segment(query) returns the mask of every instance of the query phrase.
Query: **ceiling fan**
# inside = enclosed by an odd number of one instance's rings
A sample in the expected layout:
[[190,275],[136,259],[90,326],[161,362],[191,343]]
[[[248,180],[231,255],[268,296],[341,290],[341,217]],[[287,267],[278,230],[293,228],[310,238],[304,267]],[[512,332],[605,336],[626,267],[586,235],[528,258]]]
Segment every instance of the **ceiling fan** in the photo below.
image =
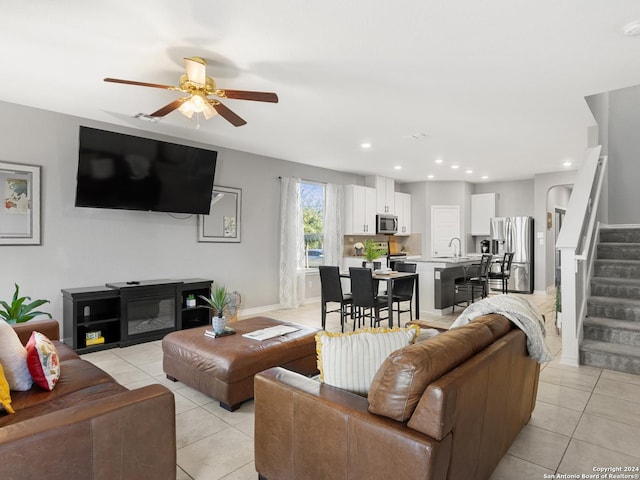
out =
[[104,78],[104,82],[109,82],[134,85],[157,88],[181,92],[188,95],[177,99],[149,115],[151,117],[163,117],[176,109],[191,119],[194,113],[198,114],[202,113],[207,120],[217,113],[236,127],[244,126],[247,122],[223,104],[216,98],[209,98],[210,95],[221,98],[248,100],[275,103],[279,101],[276,93],[236,90],[218,89],[214,80],[206,74],[206,61],[200,57],[185,57],[184,61],[186,73],[180,76],[179,86],[166,85],[110,78]]

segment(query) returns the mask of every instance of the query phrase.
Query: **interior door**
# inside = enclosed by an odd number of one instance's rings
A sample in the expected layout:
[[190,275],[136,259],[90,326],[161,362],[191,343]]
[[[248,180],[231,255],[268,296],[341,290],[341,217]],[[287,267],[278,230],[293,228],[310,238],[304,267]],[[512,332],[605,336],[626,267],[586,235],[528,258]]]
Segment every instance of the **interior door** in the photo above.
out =
[[[444,206],[433,205],[431,208],[431,253],[432,257],[449,257],[454,255],[454,246],[449,246],[451,239],[455,237],[460,238],[460,207],[456,205],[451,206],[442,205]],[[462,243],[459,247],[464,250]]]

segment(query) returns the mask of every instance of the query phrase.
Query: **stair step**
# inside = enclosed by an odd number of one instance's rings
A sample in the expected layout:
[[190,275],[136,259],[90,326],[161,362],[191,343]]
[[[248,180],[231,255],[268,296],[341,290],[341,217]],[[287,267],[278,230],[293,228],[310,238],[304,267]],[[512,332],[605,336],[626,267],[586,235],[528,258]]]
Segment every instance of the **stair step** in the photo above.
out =
[[607,343],[593,340],[582,340],[580,347],[580,364],[586,365],[639,375],[640,375],[640,349],[634,346]]
[[614,228],[605,228],[600,229],[600,235],[599,242],[612,242],[635,243],[640,243],[640,227]]
[[640,260],[608,259],[598,259],[594,261],[594,277],[607,277],[630,278],[640,279]]
[[640,243],[626,243],[613,242],[609,243],[599,243],[597,246],[597,259],[609,259],[632,260],[640,260]]
[[597,296],[591,296],[587,302],[588,313],[589,317],[600,317],[617,319],[621,320],[640,321],[640,300],[634,299]]
[[591,340],[628,345],[632,345],[640,347],[640,322],[597,317],[589,317],[584,319],[584,338]]
[[631,278],[603,277],[593,277],[591,283],[591,295],[595,296],[610,297],[617,297],[635,299],[640,299],[640,279]]

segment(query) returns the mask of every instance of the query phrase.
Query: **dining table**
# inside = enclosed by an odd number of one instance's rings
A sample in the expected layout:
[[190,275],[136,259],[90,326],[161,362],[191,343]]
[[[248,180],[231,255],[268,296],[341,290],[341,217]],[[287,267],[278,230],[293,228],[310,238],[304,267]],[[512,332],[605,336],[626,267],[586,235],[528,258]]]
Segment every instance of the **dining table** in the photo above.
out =
[[[388,273],[383,273],[372,271],[372,280],[386,283],[388,315],[388,322],[389,328],[392,328],[394,323],[393,316],[393,301],[392,294],[393,282],[398,279],[415,278],[414,287],[414,296],[413,294],[414,303],[415,319],[419,319],[419,273],[402,272],[392,271]],[[343,278],[350,278],[350,275],[348,271],[341,271],[339,275]]]

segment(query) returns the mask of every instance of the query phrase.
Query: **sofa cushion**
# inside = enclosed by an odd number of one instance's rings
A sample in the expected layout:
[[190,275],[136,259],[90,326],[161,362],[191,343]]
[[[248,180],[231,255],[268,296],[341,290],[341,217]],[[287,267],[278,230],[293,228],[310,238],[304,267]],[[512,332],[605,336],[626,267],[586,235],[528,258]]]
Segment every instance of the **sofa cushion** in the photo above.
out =
[[403,422],[409,419],[426,388],[432,382],[490,344],[495,338],[490,328],[482,323],[471,322],[463,327],[444,332],[430,339],[409,346],[395,352],[386,359],[374,377],[368,396],[370,412]]
[[6,412],[11,414],[16,413],[11,406],[11,401],[10,390],[9,385],[6,379],[2,365],[0,363],[0,405]]
[[104,371],[87,361],[79,359],[74,359],[61,362],[61,375],[55,389],[49,392],[35,386],[28,391],[20,392],[13,392],[12,396],[13,406],[16,411],[41,403],[51,401],[51,400],[88,387],[104,383],[116,383],[114,379]]
[[26,345],[27,355],[27,362],[30,373],[34,381],[37,385],[45,390],[49,391],[53,390],[59,379],[60,375],[60,364],[57,351],[54,345],[46,336],[39,332],[34,331]]
[[[93,385],[62,396],[55,396],[51,395],[48,401],[35,404],[18,409],[14,415],[0,415],[0,428],[12,424],[16,424],[32,418],[38,418],[49,413],[58,411],[68,408],[89,404],[98,399],[108,397],[128,390],[119,384],[115,383],[101,383],[103,384]],[[45,394],[42,390],[38,390]]]
[[0,362],[3,366],[6,378],[11,390],[20,391],[26,391],[30,389],[33,383],[27,364],[27,353],[18,336],[12,327],[5,320],[0,320]]
[[360,395],[367,395],[372,380],[382,362],[393,352],[414,342],[419,332],[419,327],[412,326],[407,328],[389,328],[366,329],[344,334],[321,332],[316,335],[316,345],[318,356],[318,367],[320,371],[320,380],[327,384],[347,390]]

